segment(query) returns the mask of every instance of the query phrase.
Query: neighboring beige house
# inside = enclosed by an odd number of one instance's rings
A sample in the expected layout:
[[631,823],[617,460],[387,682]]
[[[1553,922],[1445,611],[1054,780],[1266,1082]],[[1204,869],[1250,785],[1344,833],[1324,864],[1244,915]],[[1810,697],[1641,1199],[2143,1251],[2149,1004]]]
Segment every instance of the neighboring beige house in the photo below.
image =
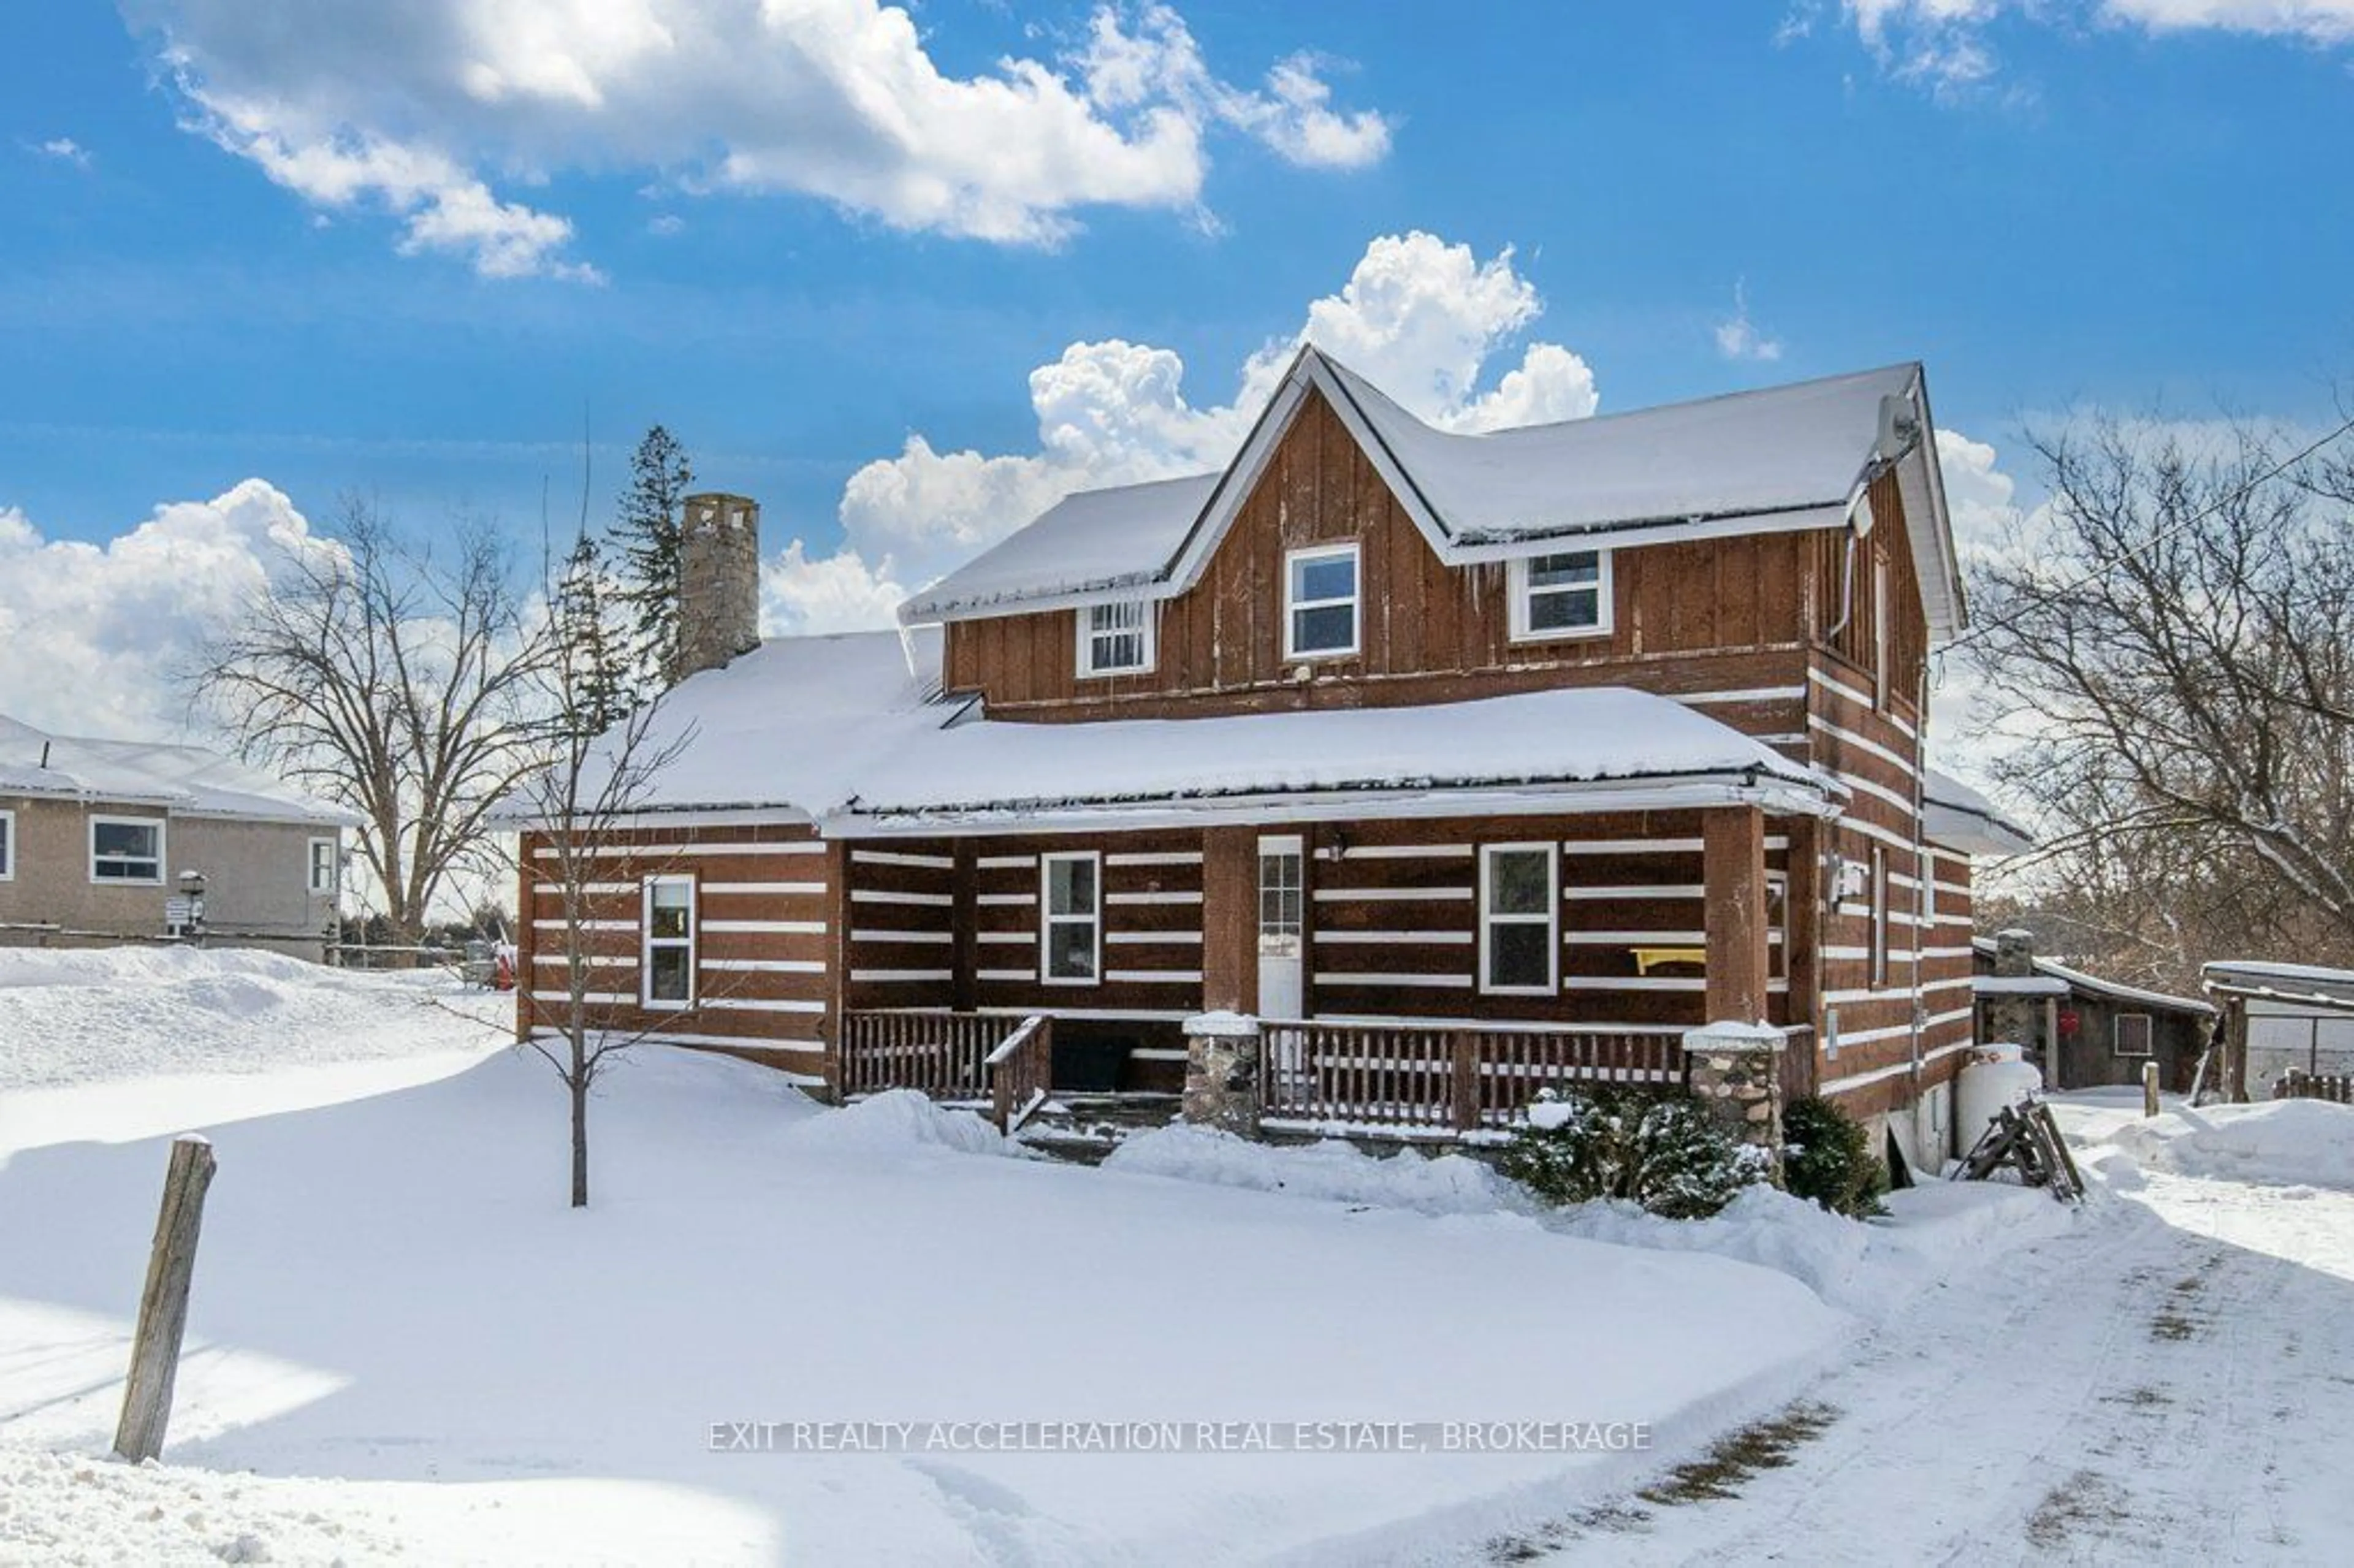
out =
[[264,947],[315,960],[323,958],[326,932],[336,915],[343,867],[343,831],[355,821],[347,812],[303,795],[270,776],[200,747],[57,736],[0,715],[0,945],[74,944],[198,934],[219,944]]

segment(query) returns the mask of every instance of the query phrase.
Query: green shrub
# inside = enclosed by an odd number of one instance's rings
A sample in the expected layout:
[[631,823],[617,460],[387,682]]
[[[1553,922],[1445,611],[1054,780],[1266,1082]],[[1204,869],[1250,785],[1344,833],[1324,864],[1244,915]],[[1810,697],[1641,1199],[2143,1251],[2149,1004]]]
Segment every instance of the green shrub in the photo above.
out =
[[1835,1105],[1819,1097],[1808,1097],[1790,1102],[1784,1110],[1784,1180],[1787,1190],[1836,1213],[1860,1218],[1885,1212],[1879,1200],[1888,1185],[1886,1171],[1873,1152],[1868,1129]]
[[1763,1151],[1740,1142],[1688,1097],[1605,1086],[1543,1098],[1499,1160],[1501,1171],[1546,1202],[1563,1205],[1602,1199],[1629,1200],[1665,1218],[1704,1218],[1720,1211],[1742,1187],[1765,1180],[1769,1171]]

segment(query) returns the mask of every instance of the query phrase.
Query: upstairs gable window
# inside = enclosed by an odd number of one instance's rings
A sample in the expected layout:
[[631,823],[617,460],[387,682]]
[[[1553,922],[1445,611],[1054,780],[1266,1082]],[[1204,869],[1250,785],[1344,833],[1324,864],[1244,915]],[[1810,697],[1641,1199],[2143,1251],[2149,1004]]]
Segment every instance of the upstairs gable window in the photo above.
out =
[[1514,560],[1511,567],[1512,637],[1525,641],[1606,634],[1611,628],[1610,552],[1596,549],[1554,554]]
[[1286,659],[1346,656],[1359,652],[1361,582],[1359,546],[1353,544],[1290,551],[1286,557],[1285,653]]
[[1154,659],[1150,606],[1145,600],[1126,600],[1082,607],[1078,611],[1078,672],[1083,677],[1150,671]]

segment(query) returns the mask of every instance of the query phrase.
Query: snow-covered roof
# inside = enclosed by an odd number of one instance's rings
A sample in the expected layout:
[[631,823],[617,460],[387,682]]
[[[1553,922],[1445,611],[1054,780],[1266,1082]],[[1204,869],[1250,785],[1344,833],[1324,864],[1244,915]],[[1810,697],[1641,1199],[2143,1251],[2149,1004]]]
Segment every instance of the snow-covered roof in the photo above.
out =
[[[2107,980],[2046,958],[2034,957],[2031,959],[2037,975],[2058,983],[2063,990],[2083,991],[2122,1002],[2173,1011],[2211,1014],[2215,1008],[2202,1000],[2178,996]],[[2032,982],[2023,979],[1981,975],[1974,978],[1973,990],[1976,994],[2006,994],[2004,987],[2027,985]],[[1997,944],[1992,938],[1975,937],[1972,944],[1978,957],[1990,960],[1997,955]],[[2021,991],[2008,994],[2045,994],[2041,991]]]
[[2067,981],[2050,975],[2011,976],[1980,975],[1973,978],[1972,988],[1974,994],[1979,996],[2060,996],[2069,994],[2071,989]]
[[2316,1004],[2335,1011],[2354,1010],[2354,971],[2298,964],[2235,959],[2212,961],[2202,966],[2201,985],[2211,994],[2233,994]]
[[1002,815],[1098,811],[1375,792],[1458,799],[1464,791],[1544,791],[1559,786],[1697,783],[1776,794],[1782,804],[1834,800],[1840,789],[1826,777],[1677,702],[1625,687],[1536,692],[1446,704],[1070,724],[968,722],[935,731],[881,762],[840,812],[845,820],[917,819],[934,823]]
[[1953,777],[1932,768],[1924,771],[1922,832],[1931,842],[1973,854],[2014,855],[2033,848],[2034,842],[2028,830],[2005,817],[1986,796]]
[[1224,472],[1072,495],[994,548],[909,599],[901,619],[917,623],[1069,602],[1124,588],[1164,598],[1190,588],[1257,482],[1308,391],[1321,390],[1441,558],[1456,566],[1585,542],[1628,545],[1845,524],[1876,465],[1883,402],[1899,400],[1917,422],[1918,439],[1897,463],[1933,630],[1955,630],[1963,617],[1919,365],[1912,364],[1613,415],[1472,435],[1432,428],[1320,349],[1304,347],[1241,451]]
[[[855,791],[866,768],[951,718],[959,706],[939,703],[941,637],[937,629],[775,638],[718,668],[700,672],[677,684],[663,700],[634,753],[639,762],[668,756],[629,803],[642,810],[782,809],[815,815]],[[513,821],[528,813],[514,805],[501,820]]]
[[272,775],[211,751],[190,746],[60,736],[0,715],[0,795],[154,807],[183,815],[337,826],[355,824],[358,819],[347,810],[305,795]]
[[[813,820],[830,835],[920,831],[1059,816],[1077,821],[1162,810],[1193,820],[1274,800],[1297,812],[1320,798],[1407,797],[1433,808],[1571,809],[1564,791],[1628,804],[1670,806],[1747,799],[1791,810],[1820,810],[1845,792],[1834,780],[1675,701],[1625,688],[1545,691],[1448,704],[1064,725],[988,720],[976,702],[940,694],[936,631],[780,639],[683,683],[664,699],[636,755],[642,759],[676,750],[630,804],[638,812],[778,810]],[[520,826],[531,814],[519,800],[501,819]]]

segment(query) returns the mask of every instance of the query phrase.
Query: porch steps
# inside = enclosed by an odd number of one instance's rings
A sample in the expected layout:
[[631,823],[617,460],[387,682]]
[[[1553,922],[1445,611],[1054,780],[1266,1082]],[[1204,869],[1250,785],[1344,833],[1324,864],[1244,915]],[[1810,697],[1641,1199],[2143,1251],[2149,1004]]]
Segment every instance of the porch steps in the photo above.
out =
[[1177,1094],[1136,1092],[1097,1094],[1062,1092],[1054,1096],[1017,1135],[1023,1143],[1052,1157],[1090,1165],[1098,1163],[1125,1139],[1137,1132],[1167,1125],[1178,1113],[1180,1097]]

